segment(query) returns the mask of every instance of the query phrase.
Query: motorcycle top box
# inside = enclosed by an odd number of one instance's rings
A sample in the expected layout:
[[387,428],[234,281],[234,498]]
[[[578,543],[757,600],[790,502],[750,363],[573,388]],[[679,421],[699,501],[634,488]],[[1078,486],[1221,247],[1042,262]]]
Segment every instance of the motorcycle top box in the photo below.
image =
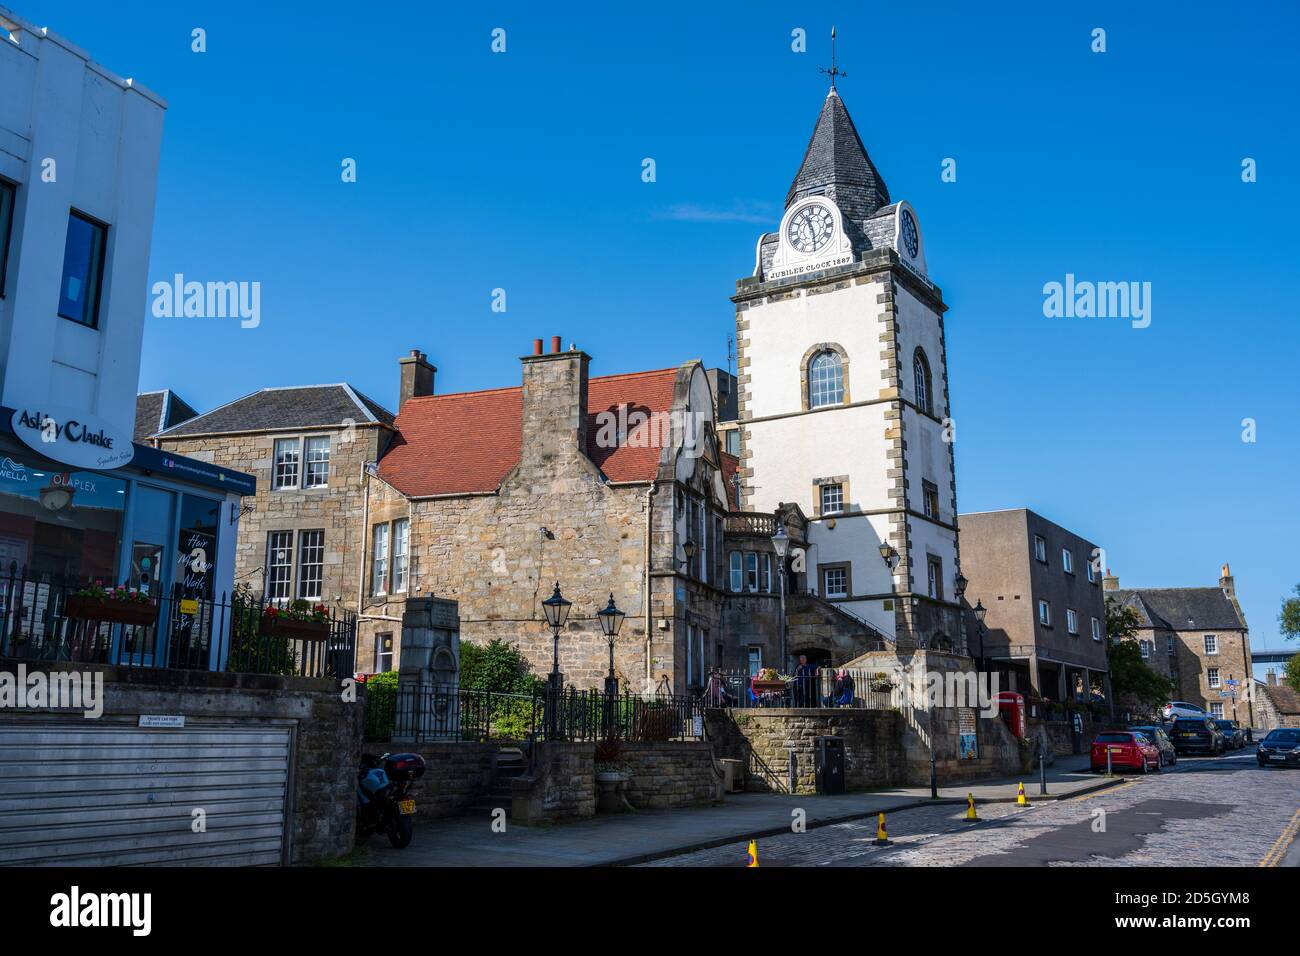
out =
[[395,781],[411,781],[417,779],[423,775],[426,765],[424,759],[418,754],[410,752],[387,755],[384,759],[384,769],[388,776]]

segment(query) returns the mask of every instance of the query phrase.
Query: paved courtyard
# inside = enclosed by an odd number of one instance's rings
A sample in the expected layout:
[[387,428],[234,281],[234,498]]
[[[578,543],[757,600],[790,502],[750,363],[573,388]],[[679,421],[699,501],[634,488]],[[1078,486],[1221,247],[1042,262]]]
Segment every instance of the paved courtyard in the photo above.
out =
[[[888,816],[890,847],[873,847],[874,819],[841,823],[798,834],[790,833],[759,841],[759,866],[1111,866],[1115,865],[1215,867],[1300,864],[1300,848],[1292,841],[1300,821],[1300,771],[1258,767],[1252,749],[1225,758],[1181,759],[1177,767],[1159,774],[1133,778],[1116,787],[1056,803],[1037,803],[1026,809],[1003,803],[979,806],[980,823],[966,823],[960,807],[921,805]],[[747,843],[736,843],[653,861],[650,866],[744,866]]]

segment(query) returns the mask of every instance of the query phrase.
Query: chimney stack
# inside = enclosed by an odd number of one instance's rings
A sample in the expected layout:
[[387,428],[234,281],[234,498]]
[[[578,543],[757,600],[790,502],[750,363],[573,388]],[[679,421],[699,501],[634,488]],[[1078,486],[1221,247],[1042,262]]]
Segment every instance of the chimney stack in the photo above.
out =
[[1221,570],[1221,576],[1219,580],[1219,584],[1229,598],[1235,598],[1235,586],[1234,579],[1230,572],[1229,563],[1223,563]]
[[1277,672],[1271,668],[1266,672],[1266,681],[1268,686],[1273,687],[1277,687]]
[[1112,574],[1111,569],[1107,568],[1102,580],[1102,586],[1104,591],[1111,591],[1118,590],[1120,586],[1120,579]]
[[434,383],[436,368],[428,362],[426,354],[416,349],[412,349],[409,355],[399,358],[400,376],[399,399],[398,408],[399,412],[408,399],[429,396],[434,393]]
[[586,437],[589,355],[579,350],[561,351],[561,336],[553,336],[551,353],[541,354],[541,339],[534,340],[534,354],[522,357],[521,472],[533,471],[541,477],[555,477],[557,464],[586,457],[587,444]]

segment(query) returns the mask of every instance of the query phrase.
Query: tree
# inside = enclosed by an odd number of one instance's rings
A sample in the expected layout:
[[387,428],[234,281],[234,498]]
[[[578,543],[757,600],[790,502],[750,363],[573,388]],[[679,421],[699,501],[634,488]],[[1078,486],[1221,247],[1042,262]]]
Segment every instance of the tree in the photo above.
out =
[[1281,633],[1287,640],[1294,640],[1300,638],[1300,584],[1297,584],[1293,590],[1296,596],[1284,599],[1281,608],[1278,618]]
[[1284,672],[1283,681],[1298,693],[1300,693],[1300,654],[1289,659]]
[[1120,604],[1112,598],[1106,598],[1106,616],[1108,640],[1108,664],[1113,695],[1120,706],[1148,710],[1153,710],[1171,698],[1174,691],[1174,682],[1152,670],[1142,657],[1140,648],[1134,638],[1142,622],[1132,607]]
[[518,648],[499,639],[494,639],[485,646],[466,641],[460,643],[460,674],[459,685],[462,690],[489,691],[493,693],[530,695],[544,684],[543,680],[532,673],[530,664]]

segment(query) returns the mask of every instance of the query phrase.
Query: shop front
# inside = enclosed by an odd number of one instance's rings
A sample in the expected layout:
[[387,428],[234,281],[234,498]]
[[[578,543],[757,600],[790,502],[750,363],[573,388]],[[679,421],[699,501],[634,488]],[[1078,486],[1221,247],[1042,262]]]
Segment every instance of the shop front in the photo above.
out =
[[47,412],[0,409],[0,598],[4,629],[0,636],[0,656],[129,664],[133,666],[225,669],[235,547],[242,498],[255,493],[255,479],[250,475],[132,443],[129,434],[115,436],[107,425],[82,425],[74,415],[51,416]]

